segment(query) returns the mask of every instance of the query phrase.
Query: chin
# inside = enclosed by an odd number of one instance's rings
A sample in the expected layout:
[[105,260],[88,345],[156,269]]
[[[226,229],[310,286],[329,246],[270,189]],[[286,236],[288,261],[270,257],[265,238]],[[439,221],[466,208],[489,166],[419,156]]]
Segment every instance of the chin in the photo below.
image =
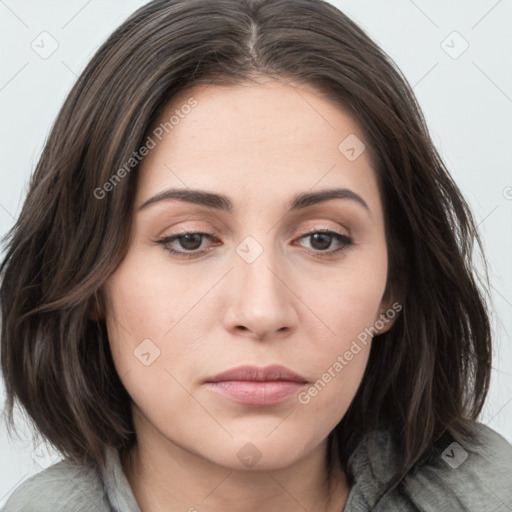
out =
[[233,470],[266,471],[282,469],[291,465],[307,455],[317,444],[312,441],[303,438],[295,439],[289,435],[276,435],[271,439],[272,435],[265,437],[268,433],[252,437],[247,435],[235,437],[219,449],[218,445],[214,448],[216,453],[211,453],[209,459],[216,464]]

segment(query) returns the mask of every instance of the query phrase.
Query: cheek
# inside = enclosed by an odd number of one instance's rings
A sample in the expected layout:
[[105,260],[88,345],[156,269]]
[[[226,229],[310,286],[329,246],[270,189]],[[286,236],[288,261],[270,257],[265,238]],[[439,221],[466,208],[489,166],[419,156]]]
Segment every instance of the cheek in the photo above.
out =
[[[186,343],[176,343],[177,334],[186,323],[187,317],[179,321],[186,313],[190,302],[184,292],[187,288],[186,283],[181,283],[179,274],[175,272],[171,277],[166,269],[153,265],[149,267],[137,264],[136,258],[127,258],[105,284],[105,296],[109,299],[107,305],[107,324],[110,347],[116,370],[125,388],[135,404],[145,417],[160,421],[171,430],[179,431],[179,425],[176,421],[176,410],[192,412],[194,402],[185,390],[188,385],[184,378],[189,370],[188,355],[184,353],[184,348],[192,346],[188,342],[195,335],[188,329]],[[199,419],[202,412],[198,410],[195,414]]]
[[115,338],[117,332],[122,338],[131,337],[135,341],[141,338],[161,338],[176,322],[180,316],[180,305],[187,301],[184,293],[187,287],[181,282],[179,273],[175,272],[169,275],[169,269],[154,262],[150,265],[139,264],[136,257],[127,258],[109,279],[105,286],[105,295],[109,298],[108,309],[111,328]]
[[[317,412],[333,415],[339,419],[348,407],[357,390],[367,365],[371,343],[371,328],[374,324],[379,307],[381,287],[376,288],[372,294],[367,288],[348,289],[348,282],[346,290],[338,288],[331,294],[319,295],[317,303],[311,296],[311,303],[320,313],[324,326],[320,329],[312,327],[306,338],[309,346],[305,346],[303,352],[305,357],[310,356],[308,363],[316,380],[314,385],[306,391],[302,400],[299,396],[299,402],[313,406]],[[337,409],[332,408],[336,403]]]
[[104,286],[104,293],[107,298],[106,307],[107,311],[106,320],[110,345],[113,358],[120,377],[132,370],[139,371],[140,367],[149,361],[156,361],[160,354],[159,340],[161,333],[170,327],[174,321],[171,308],[164,308],[157,282],[160,275],[157,268],[150,272],[148,268],[135,265],[130,258],[126,258],[110,278]]
[[[346,265],[341,266],[335,279],[332,274],[316,275],[314,280],[307,280],[309,285],[304,288],[301,298],[316,315],[308,315],[310,322],[305,322],[302,328],[308,331],[305,338],[310,346],[304,347],[303,354],[315,355],[308,362],[317,378],[315,385],[305,392],[300,402],[332,415],[338,416],[344,414],[356,392],[365,371],[371,346],[372,335],[378,319],[387,276],[387,260],[385,250],[366,252],[367,257],[347,258]],[[337,411],[333,412],[333,404],[337,404]]]
[[322,419],[322,423],[326,422],[324,433],[328,433],[342,419],[355,395],[362,379],[367,364],[370,348],[370,342],[365,344],[356,342],[352,345],[346,351],[334,354],[329,358],[313,383],[298,394],[297,399],[298,403],[302,405],[308,416]]
[[163,389],[172,394],[181,393],[178,383],[191,378],[190,367],[208,368],[214,347],[208,347],[211,324],[219,316],[211,313],[215,303],[207,295],[212,279],[199,279],[191,287],[190,274],[170,269],[168,262],[155,260],[149,265],[143,264],[144,258],[129,254],[104,286],[105,295],[108,299],[107,308],[107,327],[112,356],[118,373],[132,398],[137,402],[137,397],[150,406],[152,397],[161,395]]
[[[323,335],[322,337],[329,347],[340,350],[361,332],[373,325],[378,318],[382,300],[386,285],[387,271],[387,256],[385,250],[375,246],[370,250],[363,250],[348,256],[337,269],[323,269],[307,279],[302,289],[301,299],[316,315],[321,321]],[[310,325],[314,322],[311,314],[311,318]]]

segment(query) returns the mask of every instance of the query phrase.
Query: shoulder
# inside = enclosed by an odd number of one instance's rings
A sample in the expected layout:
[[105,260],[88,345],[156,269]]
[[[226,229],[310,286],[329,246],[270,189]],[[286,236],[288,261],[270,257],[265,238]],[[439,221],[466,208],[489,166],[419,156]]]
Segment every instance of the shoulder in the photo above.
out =
[[104,493],[101,479],[94,467],[81,465],[65,460],[63,460],[30,477],[19,485],[10,496],[2,512],[88,512],[92,510],[100,512],[110,510]]
[[508,510],[512,503],[512,445],[498,433],[481,423],[474,423],[476,433],[474,441],[457,441],[452,438],[445,438],[437,444],[435,454],[428,462],[416,468],[405,478],[402,484],[403,490],[412,502],[422,510],[458,510],[471,511],[494,510]]
[[392,428],[386,428],[372,433],[370,444],[367,439],[360,443],[349,459],[348,469],[353,481],[346,506],[346,510],[385,512],[390,510],[404,512],[416,511],[429,512],[459,511],[472,512],[512,510],[512,445],[498,433],[481,423],[472,422],[474,433],[471,439],[455,439],[448,433],[436,442],[433,450],[412,468],[405,477],[398,481],[391,479],[397,468],[399,444]]

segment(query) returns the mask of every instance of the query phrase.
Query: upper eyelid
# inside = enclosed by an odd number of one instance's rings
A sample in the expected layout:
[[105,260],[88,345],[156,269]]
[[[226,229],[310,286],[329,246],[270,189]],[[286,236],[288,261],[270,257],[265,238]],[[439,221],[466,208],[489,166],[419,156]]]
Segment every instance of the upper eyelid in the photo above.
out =
[[347,228],[347,233],[343,233],[341,229],[339,229],[329,226],[314,226],[310,228],[306,228],[299,230],[299,235],[304,235],[313,234],[317,232],[326,231],[330,231],[338,234],[344,236],[351,237],[350,231]]
[[[322,220],[310,221],[311,223],[310,227],[302,228],[298,229],[299,234],[309,233],[317,229],[324,229],[329,230],[350,236],[351,230],[347,225],[339,226],[334,226],[329,224],[329,222],[339,224],[339,221],[331,219],[330,221],[326,220]],[[183,232],[185,234],[203,232],[209,234],[213,231],[220,231],[216,228],[204,227],[206,228],[191,226],[193,227],[180,227],[168,236],[172,236]],[[296,222],[288,222],[285,226],[285,230],[297,232],[297,229],[292,229],[290,226]],[[194,222],[197,220],[189,217],[178,222],[184,222],[189,221]],[[226,231],[231,234],[234,232],[229,227]],[[196,221],[203,222],[200,218]],[[223,227],[220,232],[224,231]],[[225,226],[223,222],[223,226]],[[339,232],[344,231],[346,232]]]
[[[328,231],[334,233],[347,237],[351,238],[350,232],[344,233],[340,230],[329,226],[313,226],[315,227],[301,229],[298,233],[298,238],[309,235],[324,231]],[[206,235],[212,238],[219,238],[216,234],[211,232],[207,230],[183,228],[166,236],[159,237],[162,239],[177,238],[184,236],[188,234],[197,234]]]
[[[160,238],[155,242],[160,243],[169,243],[174,242],[178,239],[189,234],[198,234],[204,237],[205,236],[211,240],[220,240],[214,233],[198,230],[186,230],[185,228],[182,230]],[[341,237],[346,239],[351,245],[353,242],[352,235],[343,233],[335,229],[328,227],[312,227],[314,228],[301,230],[301,232],[294,239],[300,239],[314,234],[323,232],[332,233],[335,238]],[[207,251],[209,249],[200,249],[202,250],[188,251],[185,250],[176,252],[182,252],[185,254],[194,254],[195,251],[198,254],[203,251]]]

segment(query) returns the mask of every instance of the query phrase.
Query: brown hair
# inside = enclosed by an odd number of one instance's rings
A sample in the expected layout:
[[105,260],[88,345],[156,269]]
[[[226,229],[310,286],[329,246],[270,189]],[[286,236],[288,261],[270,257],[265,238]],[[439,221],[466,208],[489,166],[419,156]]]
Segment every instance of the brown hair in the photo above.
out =
[[1,361],[6,390],[10,426],[15,398],[22,404],[39,430],[66,458],[102,465],[104,444],[114,445],[123,453],[136,441],[129,397],[117,374],[110,353],[105,322],[89,314],[101,298],[98,290],[124,257],[129,244],[130,222],[137,179],[136,166],[99,200],[94,193],[139,149],[164,106],[177,94],[196,84],[235,85],[259,75],[311,85],[350,112],[362,127],[370,148],[384,204],[389,260],[387,293],[404,307],[392,330],[375,338],[363,381],[346,415],[329,436],[331,453],[345,465],[355,436],[379,427],[384,419],[391,422],[400,442],[400,472],[406,473],[445,431],[468,436],[487,395],[490,371],[491,340],[487,306],[475,279],[472,258],[473,243],[481,244],[472,215],[434,147],[412,91],[392,61],[361,29],[331,4],[318,0],[155,0],[138,10],[109,37],[87,66],[62,107],[37,165],[23,209],[8,237],[7,252],[1,266]]

